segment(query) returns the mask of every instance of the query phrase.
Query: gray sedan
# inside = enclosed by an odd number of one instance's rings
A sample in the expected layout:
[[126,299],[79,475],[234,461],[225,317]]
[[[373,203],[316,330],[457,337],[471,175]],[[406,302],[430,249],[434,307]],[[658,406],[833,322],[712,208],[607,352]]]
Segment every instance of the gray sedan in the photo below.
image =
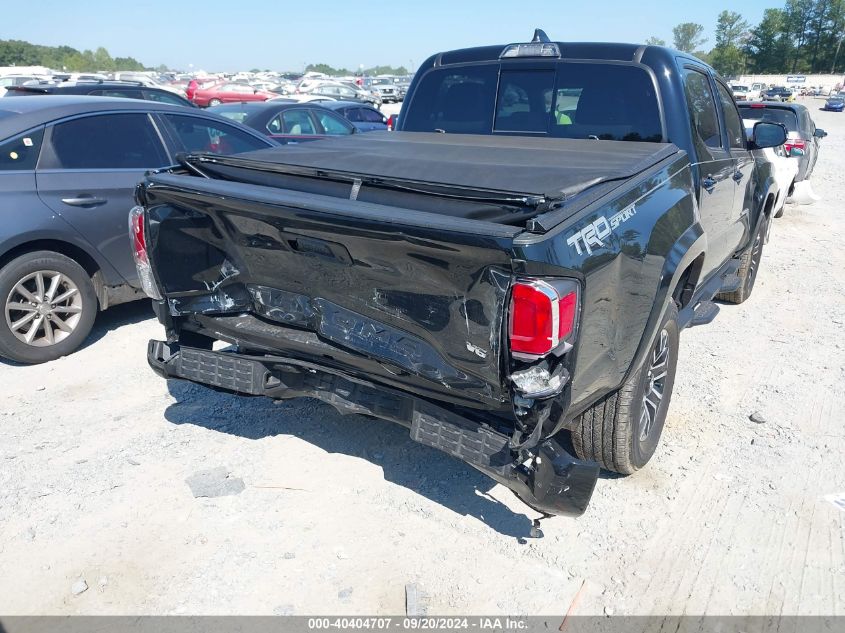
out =
[[100,309],[142,297],[127,233],[128,213],[133,204],[134,187],[147,170],[175,164],[177,152],[233,153],[265,148],[276,144],[255,132],[218,116],[183,107],[138,100],[83,96],[30,96],[2,100],[0,107],[0,342],[0,356],[24,363],[41,363],[71,353],[85,340]]

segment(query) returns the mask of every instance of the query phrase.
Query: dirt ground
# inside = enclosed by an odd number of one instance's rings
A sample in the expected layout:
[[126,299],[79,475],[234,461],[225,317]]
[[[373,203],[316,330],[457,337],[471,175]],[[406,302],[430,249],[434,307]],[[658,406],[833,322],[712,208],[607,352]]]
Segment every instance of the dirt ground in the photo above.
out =
[[[662,443],[651,464],[631,478],[602,477],[588,512],[579,519],[556,518],[543,522],[544,539],[529,539],[532,513],[507,491],[464,464],[411,441],[403,428],[355,416],[344,417],[314,400],[297,400],[282,404],[215,393],[202,387],[161,381],[145,364],[146,340],[163,334],[144,302],[104,313],[86,347],[70,357],[38,367],[0,366],[0,614],[403,614],[406,584],[417,585],[429,614],[560,614],[571,608],[578,614],[845,614],[845,512],[825,496],[845,493],[845,404],[845,234],[845,114],[816,111],[822,101],[809,101],[818,125],[829,132],[812,182],[822,201],[810,206],[790,206],[774,226],[753,296],[742,306],[725,306],[713,324],[683,331],[676,389]],[[757,424],[748,418],[757,411],[766,421]]]

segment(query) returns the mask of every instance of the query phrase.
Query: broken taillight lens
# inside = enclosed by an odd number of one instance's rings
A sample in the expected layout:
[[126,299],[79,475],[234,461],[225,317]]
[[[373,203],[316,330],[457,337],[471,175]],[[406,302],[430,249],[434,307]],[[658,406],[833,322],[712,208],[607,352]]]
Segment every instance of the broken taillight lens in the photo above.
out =
[[574,335],[579,304],[578,284],[570,280],[532,279],[519,279],[513,286],[509,314],[509,338],[512,355],[539,358],[551,352],[570,340]]
[[161,300],[162,296],[156,284],[148,256],[146,238],[146,226],[144,208],[140,206],[135,206],[129,212],[129,228],[131,245],[136,268],[143,291],[152,299]]

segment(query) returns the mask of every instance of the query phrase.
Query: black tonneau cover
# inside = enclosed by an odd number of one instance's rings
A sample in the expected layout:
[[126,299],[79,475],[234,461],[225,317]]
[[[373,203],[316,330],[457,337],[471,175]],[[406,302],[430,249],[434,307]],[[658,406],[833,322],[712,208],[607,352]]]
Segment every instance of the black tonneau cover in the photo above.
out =
[[[396,199],[369,198],[350,187],[360,178],[364,187],[371,185],[408,187],[406,191],[453,197],[452,204],[446,205],[443,200],[409,207],[427,211],[508,224],[513,224],[549,210],[557,202],[570,200],[590,188],[610,189],[680,151],[674,144],[543,137],[471,135],[405,132],[373,132],[260,150],[231,156],[191,155],[186,160],[211,176],[399,206],[403,205]],[[275,180],[255,178],[255,171],[285,175]],[[335,185],[314,185],[313,178],[335,180]],[[474,200],[474,206],[456,205],[457,199]],[[303,186],[302,176],[313,182]]]

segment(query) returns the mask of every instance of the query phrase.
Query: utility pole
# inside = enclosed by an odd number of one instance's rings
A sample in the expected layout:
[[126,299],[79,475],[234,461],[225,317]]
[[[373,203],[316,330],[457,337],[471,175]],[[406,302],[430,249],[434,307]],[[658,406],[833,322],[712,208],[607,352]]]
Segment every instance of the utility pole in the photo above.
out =
[[835,74],[836,65],[838,57],[842,43],[845,38],[845,32],[840,35],[839,41],[838,41],[832,65],[831,74]]

